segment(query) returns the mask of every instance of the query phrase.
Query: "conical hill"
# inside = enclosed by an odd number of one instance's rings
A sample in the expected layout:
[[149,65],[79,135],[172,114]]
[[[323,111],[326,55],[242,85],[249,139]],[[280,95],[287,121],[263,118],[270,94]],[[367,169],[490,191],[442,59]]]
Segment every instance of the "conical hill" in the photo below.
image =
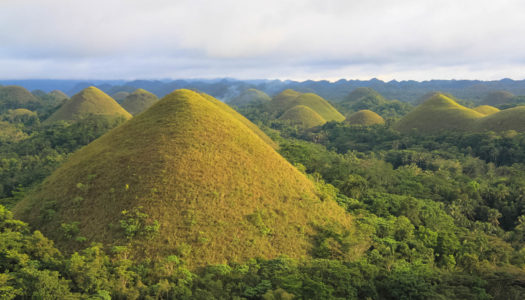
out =
[[328,122],[331,121],[336,121],[340,122],[344,120],[344,116],[340,113],[327,101],[318,95],[311,93],[300,93],[296,91],[288,89],[275,96],[269,104],[269,110],[279,116],[294,106],[301,105],[307,106],[317,113]]
[[5,86],[0,88],[0,113],[8,110],[9,109],[25,108],[28,109],[33,110],[42,106],[42,102],[29,91],[23,87],[19,86]]
[[263,103],[267,103],[271,101],[271,98],[265,93],[259,90],[251,88],[244,91],[237,97],[233,99],[228,104],[233,105],[239,107],[245,107],[249,105],[259,104]]
[[133,115],[135,115],[144,111],[157,101],[158,101],[158,97],[155,95],[143,89],[138,89],[130,94],[121,102],[121,106],[127,111]]
[[[291,165],[247,126],[210,98],[189,90],[177,90],[156,103],[147,110],[76,152],[37,189],[15,207],[15,214],[41,230],[63,248],[79,248],[78,243],[61,234],[64,224],[76,224],[78,235],[87,238],[86,243],[101,242],[108,246],[127,245],[131,254],[138,258],[177,255],[185,258],[190,266],[240,261],[256,257],[272,258],[281,255],[300,257],[311,255],[313,239],[320,228],[328,227],[352,229],[351,221],[345,211],[331,199],[320,200],[312,182]],[[134,227],[129,224],[140,224]]]
[[360,101],[364,99],[374,99],[379,102],[386,102],[387,100],[379,93],[373,89],[372,88],[364,87],[358,87],[348,94],[342,102],[350,103],[354,103]]
[[525,132],[525,106],[519,106],[499,111],[486,116],[475,123],[474,130],[479,131],[501,131],[514,130],[520,132]]
[[386,122],[385,121],[381,116],[374,112],[370,110],[361,110],[359,111],[354,113],[347,118],[345,122],[346,122],[352,125],[360,125],[367,126],[379,124],[383,124]]
[[405,132],[415,130],[422,132],[434,132],[444,130],[468,130],[475,123],[473,122],[485,115],[463,106],[457,103],[450,98],[437,92],[424,102],[418,106],[393,125],[395,129]]
[[496,113],[500,111],[498,108],[488,105],[481,105],[476,107],[472,110],[474,110],[484,115],[492,115],[490,114]]
[[61,120],[68,121],[73,121],[88,115],[101,115],[110,118],[116,118],[121,117],[127,119],[131,118],[131,114],[125,110],[112,98],[96,87],[91,86],[78,93],[68,100],[44,122],[49,123]]
[[111,95],[112,98],[119,103],[120,103],[127,97],[132,93],[124,91],[119,91],[119,92],[112,94]]
[[293,107],[288,110],[280,116],[279,120],[286,121],[293,125],[296,125],[302,128],[309,128],[322,125],[327,122],[323,118],[323,117],[313,110],[307,106],[303,105],[298,105]]

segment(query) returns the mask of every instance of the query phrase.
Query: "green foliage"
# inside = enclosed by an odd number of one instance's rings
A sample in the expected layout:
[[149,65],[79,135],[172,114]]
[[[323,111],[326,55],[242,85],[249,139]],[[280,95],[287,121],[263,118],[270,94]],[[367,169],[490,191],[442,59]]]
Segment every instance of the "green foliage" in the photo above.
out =
[[133,208],[129,211],[124,209],[121,213],[123,218],[120,221],[120,226],[123,231],[126,238],[130,240],[142,237],[147,239],[151,239],[157,236],[159,232],[160,226],[159,222],[156,220],[151,220],[148,214],[143,212],[143,206]]

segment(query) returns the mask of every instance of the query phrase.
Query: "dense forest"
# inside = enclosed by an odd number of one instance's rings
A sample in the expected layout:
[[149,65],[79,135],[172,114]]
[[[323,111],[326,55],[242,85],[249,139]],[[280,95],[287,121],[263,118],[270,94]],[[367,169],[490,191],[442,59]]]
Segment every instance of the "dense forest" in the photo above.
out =
[[[71,299],[507,299],[524,299],[525,293],[525,132],[518,130],[398,130],[395,124],[414,109],[411,103],[368,97],[333,103],[313,95],[287,92],[293,96],[281,95],[277,107],[268,96],[247,105],[233,107],[265,133],[250,133],[254,140],[266,134],[277,144],[276,151],[313,183],[321,200],[337,202],[352,219],[352,230],[343,230],[335,226],[321,226],[312,240],[313,246],[307,256],[254,257],[240,262],[228,262],[195,267],[190,260],[189,246],[169,255],[154,258],[142,257],[131,250],[135,242],[157,240],[160,224],[139,208],[123,211],[114,229],[121,232],[126,245],[89,244],[79,222],[62,223],[57,227],[59,239],[53,241],[32,225],[17,219],[12,212],[23,199],[40,190],[43,180],[72,157],[74,152],[96,141],[106,133],[112,134],[133,121],[166,127],[170,124],[145,118],[168,103],[165,98],[131,120],[88,112],[71,120],[45,121],[71,101],[86,101],[86,95],[75,96],[62,104],[51,103],[49,96],[40,96],[38,104],[25,113],[12,105],[3,109],[0,120],[0,298]],[[262,237],[277,235],[277,227],[262,209],[248,218]],[[382,121],[370,125],[344,121],[345,117],[362,110],[372,110]],[[296,112],[298,107],[319,119],[312,124],[281,117],[292,109]],[[58,209],[53,203],[43,208],[40,222],[49,223],[57,219]],[[245,126],[244,120],[205,95],[206,100],[235,119],[235,126]],[[502,111],[520,104],[515,98],[498,106]],[[211,238],[201,233],[195,243],[205,247]],[[88,183],[77,183],[78,193],[85,193]],[[78,195],[72,203],[85,201]]]

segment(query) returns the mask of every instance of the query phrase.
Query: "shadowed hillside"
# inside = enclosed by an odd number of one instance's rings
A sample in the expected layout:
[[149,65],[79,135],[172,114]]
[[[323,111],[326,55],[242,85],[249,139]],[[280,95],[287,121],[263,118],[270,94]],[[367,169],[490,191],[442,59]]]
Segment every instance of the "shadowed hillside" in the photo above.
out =
[[175,254],[185,258],[191,266],[246,260],[255,257],[269,258],[284,255],[295,257],[309,256],[313,246],[312,242],[319,229],[328,226],[333,230],[345,231],[353,229],[348,214],[336,202],[328,198],[321,202],[313,184],[266,143],[242,121],[243,117],[234,112],[224,110],[226,105],[211,97],[187,90],[177,90],[162,99],[146,111],[108,133],[75,153],[42,184],[40,188],[20,202],[15,209],[16,214],[54,239],[59,247],[66,249],[78,249],[79,243],[64,236],[62,228],[74,225],[87,243],[102,242],[109,246],[126,245],[132,255],[138,258],[162,256]]
[[486,95],[482,101],[482,105],[483,104],[494,106],[509,103],[515,96],[515,95],[509,92],[501,90],[502,91],[497,91],[491,92]]
[[374,112],[369,110],[361,110],[351,115],[344,121],[352,125],[362,125],[367,126],[379,124],[383,124],[386,122],[385,121],[381,116]]
[[514,130],[520,132],[525,132],[525,106],[519,106],[512,108],[502,110],[487,116],[477,121],[473,128],[477,131],[499,131]]
[[73,121],[88,115],[99,115],[106,116],[109,118],[116,118],[121,117],[127,119],[131,118],[131,115],[125,110],[112,98],[100,90],[94,87],[88,87],[72,97],[72,98],[68,100],[44,122],[46,123],[50,123],[61,120],[68,121]]
[[267,103],[271,101],[271,98],[265,93],[259,90],[255,89],[248,89],[244,91],[239,95],[239,96],[231,100],[228,104],[239,107],[243,107],[254,104],[260,104]]
[[3,87],[0,87],[0,112],[3,112],[9,109],[24,108],[32,110],[38,108],[42,105],[41,101],[25,88],[18,86],[7,86]]
[[125,91],[122,91],[112,94],[111,95],[112,98],[119,103],[120,103],[127,97],[132,93],[130,93]]
[[158,101],[158,97],[151,93],[143,89],[138,89],[131,93],[121,102],[121,106],[127,111],[133,115],[135,115],[144,111],[157,101]]

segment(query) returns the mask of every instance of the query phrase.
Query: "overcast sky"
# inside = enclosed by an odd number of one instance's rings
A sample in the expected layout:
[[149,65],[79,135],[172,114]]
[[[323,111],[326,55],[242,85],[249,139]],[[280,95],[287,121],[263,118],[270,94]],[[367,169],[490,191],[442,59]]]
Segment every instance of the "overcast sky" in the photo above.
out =
[[513,0],[486,1],[482,0],[399,0],[318,0],[255,0],[141,0],[0,0],[0,79],[49,78],[74,79],[203,78],[232,77],[242,79],[268,78],[291,79],[367,79],[375,77],[383,80],[478,79],[525,78],[525,1]]

